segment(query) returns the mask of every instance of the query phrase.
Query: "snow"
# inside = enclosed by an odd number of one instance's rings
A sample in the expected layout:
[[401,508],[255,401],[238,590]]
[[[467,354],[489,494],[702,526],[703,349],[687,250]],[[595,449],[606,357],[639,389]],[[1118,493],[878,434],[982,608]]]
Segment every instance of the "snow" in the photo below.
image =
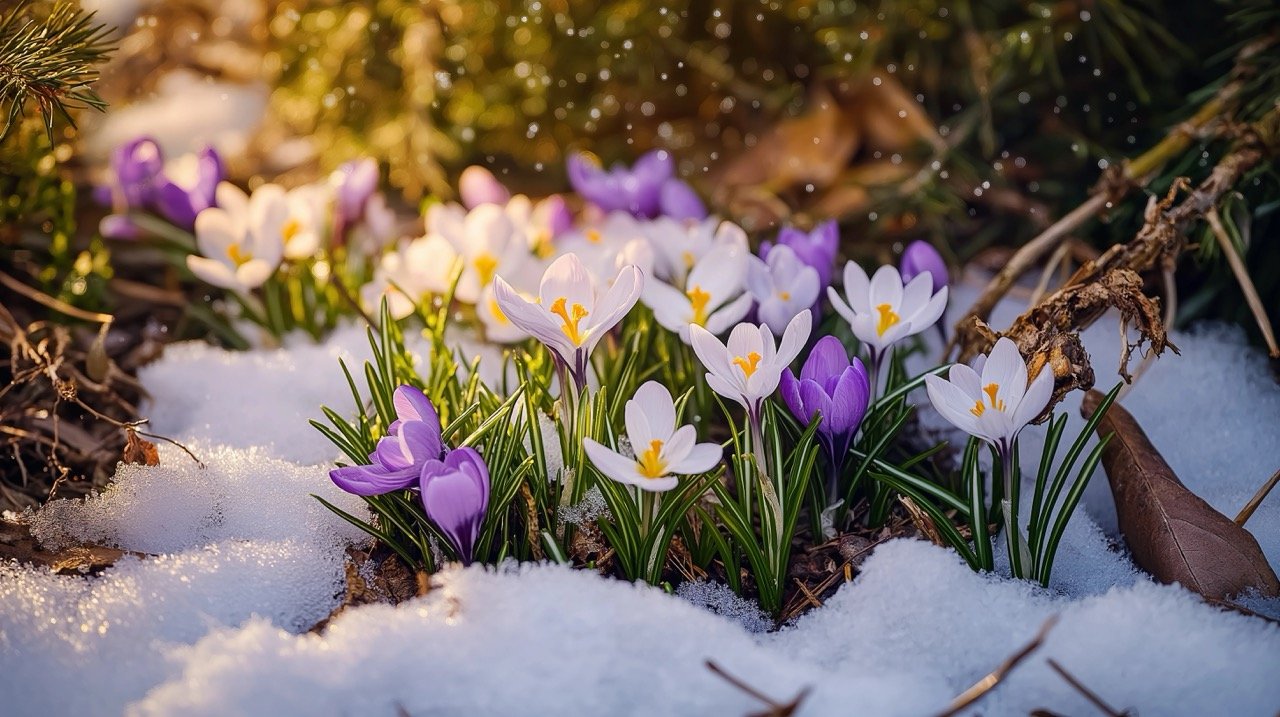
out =
[[[1207,606],[1180,587],[1153,584],[1114,546],[1114,513],[1101,471],[1063,541],[1051,590],[971,571],[952,552],[915,540],[882,544],[827,604],[772,634],[754,607],[715,585],[687,584],[675,595],[553,565],[452,568],[439,575],[430,594],[399,606],[373,605],[347,609],[318,634],[306,631],[339,604],[345,547],[364,536],[317,504],[313,492],[359,515],[362,503],[330,485],[324,466],[336,453],[307,423],[324,403],[343,411],[350,400],[336,357],[366,357],[363,330],[349,327],[319,346],[296,340],[279,349],[237,354],[197,344],[176,346],[142,374],[156,430],[186,442],[209,467],[201,469],[182,452],[162,443],[160,467],[122,466],[111,489],[82,501],[56,501],[32,516],[34,532],[49,544],[87,539],[153,555],[125,558],[96,577],[57,576],[40,569],[0,564],[0,687],[6,714],[255,715],[407,714],[743,714],[764,707],[705,668],[707,658],[780,702],[812,687],[801,714],[921,715],[936,712],[1031,638],[1050,615],[1060,616],[1046,643],[971,713],[1020,716],[1040,707],[1064,714],[1090,714],[1094,710],[1046,665],[1052,657],[1115,707],[1155,714],[1273,715],[1279,702],[1280,626]],[[1232,516],[1274,469],[1274,426],[1280,423],[1280,395],[1259,352],[1246,346],[1237,328],[1208,327],[1172,337],[1184,355],[1159,359],[1123,400],[1188,486]],[[1272,562],[1280,566],[1280,500],[1272,497],[1248,523]],[[1086,335],[1103,387],[1119,342],[1114,323],[1105,318]],[[997,311],[997,326],[1018,309],[1008,301]]]

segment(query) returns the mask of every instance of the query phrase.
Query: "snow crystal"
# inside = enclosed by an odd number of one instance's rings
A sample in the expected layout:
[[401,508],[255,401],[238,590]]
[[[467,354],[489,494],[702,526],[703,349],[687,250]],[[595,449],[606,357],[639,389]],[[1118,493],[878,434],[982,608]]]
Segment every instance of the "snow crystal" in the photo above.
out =
[[738,623],[747,631],[753,633],[764,633],[773,628],[774,622],[761,610],[756,602],[739,596],[727,585],[722,583],[700,580],[681,583],[676,591],[677,596],[693,604]]
[[581,525],[593,522],[601,518],[607,518],[611,516],[605,497],[598,487],[593,486],[584,494],[583,498],[579,503],[561,508],[558,515],[563,522],[575,525]]

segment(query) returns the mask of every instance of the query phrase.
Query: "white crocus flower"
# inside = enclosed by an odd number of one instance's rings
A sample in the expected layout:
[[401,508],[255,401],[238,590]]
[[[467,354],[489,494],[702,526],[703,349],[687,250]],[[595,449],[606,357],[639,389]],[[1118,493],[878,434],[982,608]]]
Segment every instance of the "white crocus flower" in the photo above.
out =
[[952,365],[947,380],[931,375],[925,378],[929,398],[937,411],[956,427],[993,445],[1002,455],[1010,450],[1019,432],[1042,412],[1052,396],[1054,381],[1053,372],[1042,365],[1034,377],[1029,377],[1028,368],[1012,339],[1001,337],[978,370],[962,364]]
[[787,325],[800,311],[811,308],[818,299],[820,288],[820,280],[817,270],[801,261],[790,247],[779,245],[769,251],[767,262],[754,256],[749,257],[747,286],[758,305],[758,317],[777,335],[781,334]]
[[436,205],[429,210],[427,220],[429,234],[445,237],[463,259],[463,267],[455,295],[458,300],[471,304],[478,301],[483,290],[499,272],[509,273],[517,270],[532,257],[523,230],[514,223],[501,205],[483,204],[467,212],[457,205]]
[[526,299],[500,276],[495,278],[493,287],[498,306],[510,321],[543,343],[563,361],[580,389],[586,385],[590,353],[607,332],[627,314],[639,298],[643,283],[643,274],[634,266],[623,267],[608,289],[598,293],[595,283],[579,258],[573,254],[566,254],[551,264],[543,275],[537,302]]
[[[332,194],[328,185],[306,185],[290,190],[284,197],[272,192],[272,201],[283,201],[285,205],[285,219],[279,228],[285,259],[301,260],[313,257],[320,247],[325,230],[326,219],[331,212]],[[266,185],[258,190],[255,195],[271,185]]]
[[250,198],[235,186],[224,182],[216,190],[218,206],[205,209],[197,216],[195,224],[196,242],[200,255],[188,255],[187,262],[189,269],[201,280],[218,287],[241,292],[246,292],[265,283],[279,265],[283,257],[283,245],[277,229],[284,221],[284,207],[273,189],[260,196],[261,189]]
[[713,443],[696,443],[696,430],[692,425],[676,426],[676,413],[672,396],[666,387],[654,380],[642,384],[625,406],[626,435],[636,455],[628,456],[612,450],[589,438],[584,439],[583,446],[589,458],[604,475],[613,480],[651,492],[667,491],[678,485],[678,475],[695,475],[711,470],[721,460],[723,451],[720,445]]
[[712,217],[700,221],[688,220],[678,220],[663,216],[644,223],[640,226],[655,249],[655,275],[678,287],[684,287],[688,275],[701,258],[717,247],[724,245],[736,245],[747,251],[748,245],[746,233],[738,225]]
[[945,286],[935,294],[930,272],[922,272],[904,286],[897,268],[887,265],[880,267],[870,280],[857,262],[849,261],[844,268],[844,291],[847,301],[832,287],[828,287],[828,296],[834,308],[850,325],[855,336],[871,350],[873,364],[896,342],[926,330],[940,318],[946,306],[948,291]]
[[415,305],[421,302],[427,295],[444,293],[449,289],[458,257],[450,244],[441,236],[429,236],[401,242],[394,251],[382,256],[375,270],[373,281],[361,288],[363,303],[369,311],[377,312],[383,297],[387,298],[393,317],[399,319],[411,314]]
[[797,356],[807,342],[811,329],[811,313],[806,308],[792,319],[783,333],[780,344],[776,348],[773,333],[763,324],[758,326],[747,323],[735,325],[726,345],[705,328],[695,325],[690,327],[691,343],[696,354],[707,370],[706,382],[715,392],[744,406],[752,417],[758,417],[763,400],[773,394],[779,385],[781,374]]
[[658,323],[679,335],[685,342],[689,343],[691,326],[703,327],[713,334],[721,334],[742,320],[751,308],[752,296],[744,292],[748,257],[747,249],[734,243],[720,244],[699,260],[687,277],[686,288],[682,290],[664,282],[655,280],[647,283],[643,297],[645,304],[651,308]]

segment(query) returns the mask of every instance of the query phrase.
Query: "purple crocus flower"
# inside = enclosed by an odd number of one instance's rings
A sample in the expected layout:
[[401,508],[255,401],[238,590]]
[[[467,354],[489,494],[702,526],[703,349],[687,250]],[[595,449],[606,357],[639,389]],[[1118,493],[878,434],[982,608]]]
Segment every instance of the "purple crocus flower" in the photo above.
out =
[[904,284],[908,283],[919,274],[929,272],[933,282],[933,294],[948,286],[949,279],[946,262],[935,248],[927,242],[921,240],[917,240],[910,243],[905,249],[900,262],[901,277]]
[[818,438],[826,450],[828,462],[828,495],[835,497],[836,479],[845,456],[867,410],[870,396],[870,384],[866,369],[857,357],[851,361],[839,340],[832,336],[826,336],[818,340],[802,368],[799,379],[789,367],[780,378],[780,393],[789,411],[801,422],[807,424],[820,414],[822,421],[818,429]]
[[[674,178],[675,168],[671,156],[665,150],[655,150],[642,155],[630,169],[620,164],[606,170],[586,155],[580,154],[571,155],[567,161],[567,173],[572,186],[583,197],[605,211],[626,211],[639,218],[652,218],[665,212],[668,203],[672,210],[683,215],[695,215],[699,207],[694,206],[690,199],[702,204],[686,185],[668,188],[671,183],[684,183]],[[664,189],[667,196],[664,203]],[[701,208],[703,216],[706,208]]]
[[150,200],[151,205],[162,215],[178,226],[188,229],[194,228],[196,216],[205,209],[214,206],[216,202],[215,195],[217,186],[225,177],[224,165],[217,151],[211,146],[206,146],[202,151],[190,158],[194,164],[183,176],[176,176],[164,168],[156,175]]
[[511,197],[510,191],[487,169],[478,165],[473,165],[466,168],[462,173],[459,180],[459,192],[463,205],[469,209],[488,203],[505,206]]
[[681,180],[672,178],[662,185],[660,192],[660,211],[662,215],[679,220],[694,220],[701,221],[707,217],[707,210],[701,199],[687,183]]
[[336,468],[329,472],[334,483],[347,492],[363,496],[372,496],[410,487],[421,478],[422,467],[429,461],[438,460],[444,451],[438,415],[430,401],[420,389],[403,384],[394,391],[393,404],[398,418],[388,427],[387,435],[380,439],[373,453],[369,455],[369,464]]
[[490,490],[490,478],[487,466],[478,452],[468,446],[452,450],[443,460],[430,460],[423,464],[420,474],[420,493],[425,513],[448,539],[464,564],[470,564],[474,557],[474,549],[488,505]]
[[370,201],[377,189],[379,178],[378,164],[372,157],[358,160],[352,160],[343,164],[330,175],[330,182],[334,189],[335,203],[335,211],[333,233],[334,243],[341,245],[346,243],[348,234],[354,226],[364,218]]
[[[777,245],[790,247],[801,261],[817,270],[820,284],[820,296],[825,293],[825,288],[831,284],[839,242],[839,232],[836,220],[829,220],[818,224],[810,233],[788,225],[780,230],[776,241]],[[769,251],[775,243],[766,241],[761,243],[760,257],[767,260]]]
[[163,171],[163,155],[159,146],[153,138],[143,136],[125,143],[116,148],[111,157],[111,167],[114,183],[99,194],[99,199],[105,199],[104,204],[109,204],[119,212],[142,208],[149,204],[152,197],[155,178]]

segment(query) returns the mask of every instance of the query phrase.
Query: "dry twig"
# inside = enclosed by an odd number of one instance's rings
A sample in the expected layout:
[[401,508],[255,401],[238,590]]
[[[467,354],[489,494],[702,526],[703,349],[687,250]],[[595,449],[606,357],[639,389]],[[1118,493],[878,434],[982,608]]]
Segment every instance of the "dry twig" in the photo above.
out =
[[1131,713],[1127,710],[1123,711],[1117,711],[1112,708],[1095,693],[1087,687],[1052,658],[1047,658],[1047,664],[1071,686],[1108,717],[1130,717]]
[[811,687],[806,686],[790,701],[786,703],[777,702],[754,687],[737,677],[729,673],[712,660],[706,660],[705,665],[712,672],[736,688],[763,703],[766,707],[764,711],[750,713],[748,717],[789,717],[795,713],[811,691]]
[[1016,652],[1011,655],[994,670],[955,698],[949,708],[938,714],[937,717],[952,717],[969,707],[988,694],[1016,667],[1042,645],[1049,632],[1057,622],[1059,616],[1053,615],[1044,622],[1033,639]]

